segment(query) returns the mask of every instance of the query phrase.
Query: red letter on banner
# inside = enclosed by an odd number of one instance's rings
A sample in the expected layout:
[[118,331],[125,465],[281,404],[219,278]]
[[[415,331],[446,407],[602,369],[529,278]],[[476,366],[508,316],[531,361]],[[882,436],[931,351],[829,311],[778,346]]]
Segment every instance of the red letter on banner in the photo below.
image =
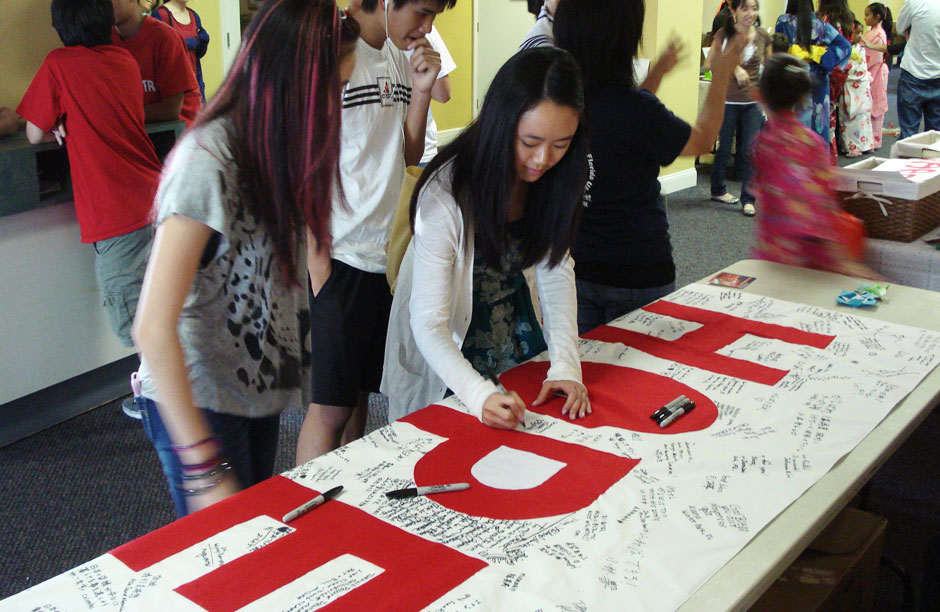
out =
[[[589,392],[592,414],[586,418],[573,421],[576,425],[586,428],[609,426],[636,432],[667,434],[677,434],[706,429],[717,419],[718,411],[713,401],[698,391],[673,379],[637,369],[603,363],[585,361],[581,363],[583,382]],[[541,406],[531,406],[540,391],[549,366],[549,362],[528,362],[502,373],[500,377],[505,387],[518,393],[530,411],[562,419],[561,409],[567,398],[555,397]],[[654,412],[683,394],[697,404],[694,410],[663,429],[650,417]]]
[[[177,588],[176,592],[211,612],[226,612],[236,610],[284,586],[341,555],[350,554],[384,569],[382,573],[319,609],[332,612],[386,609],[417,611],[426,607],[487,565],[484,561],[467,556],[446,546],[428,541],[382,521],[335,499],[293,521],[289,525],[297,530]],[[278,518],[315,496],[312,490],[279,476],[275,477],[114,550],[110,553],[137,572],[224,530],[262,514]]]
[[690,307],[661,300],[642,308],[646,311],[702,324],[701,328],[687,333],[675,341],[664,340],[641,333],[605,325],[585,334],[585,338],[596,340],[621,343],[660,358],[737,378],[768,385],[774,385],[786,375],[787,371],[721,355],[714,352],[748,334],[821,349],[828,347],[835,336],[806,332],[795,328],[754,321],[708,310]]
[[[414,478],[418,486],[457,482],[470,482],[470,490],[436,495],[432,499],[443,506],[468,515],[510,520],[539,518],[570,513],[588,506],[635,467],[639,460],[622,457],[581,446],[523,432],[498,430],[482,424],[475,418],[441,406],[432,405],[401,420],[429,432],[449,439],[422,456],[414,468]],[[501,447],[527,452],[564,463],[564,467],[539,486],[527,489],[512,490],[493,488],[482,483],[472,475],[471,470],[477,462]]]

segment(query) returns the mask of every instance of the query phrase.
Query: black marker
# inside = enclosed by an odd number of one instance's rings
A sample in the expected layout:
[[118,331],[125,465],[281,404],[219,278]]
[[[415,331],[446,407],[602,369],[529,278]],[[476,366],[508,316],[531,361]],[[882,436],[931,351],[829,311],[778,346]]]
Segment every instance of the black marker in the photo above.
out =
[[652,414],[650,418],[658,422],[667,417],[676,408],[686,402],[691,401],[684,395],[680,395]]
[[687,401],[674,409],[666,416],[659,421],[659,425],[661,428],[665,428],[678,418],[692,411],[695,407],[694,401],[688,400]]
[[420,487],[408,488],[391,491],[385,494],[390,499],[402,499],[416,496],[465,490],[469,488],[469,483],[455,483]]

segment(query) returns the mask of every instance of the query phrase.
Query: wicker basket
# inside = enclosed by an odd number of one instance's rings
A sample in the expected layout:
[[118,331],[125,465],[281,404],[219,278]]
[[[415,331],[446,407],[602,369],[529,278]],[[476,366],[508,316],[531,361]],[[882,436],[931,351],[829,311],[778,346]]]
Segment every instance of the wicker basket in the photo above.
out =
[[839,191],[838,195],[844,210],[861,219],[864,223],[870,238],[884,239],[905,242],[911,242],[940,225],[940,192],[936,192],[917,200],[907,200],[894,197],[879,195],[879,199],[888,200],[892,203],[883,205],[887,215],[882,212],[882,204],[873,198],[849,192]]

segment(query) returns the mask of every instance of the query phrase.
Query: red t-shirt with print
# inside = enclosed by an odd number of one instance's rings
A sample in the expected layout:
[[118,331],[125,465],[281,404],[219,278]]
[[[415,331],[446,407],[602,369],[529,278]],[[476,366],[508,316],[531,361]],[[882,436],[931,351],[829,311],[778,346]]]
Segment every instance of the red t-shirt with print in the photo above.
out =
[[51,131],[59,120],[64,118],[67,151],[72,179],[74,202],[83,242],[89,243],[129,233],[148,224],[161,167],[145,129],[140,74],[137,64],[128,52],[111,45],[92,47],[74,46],[55,49],[49,53],[33,80],[15,112],[44,131]]
[[190,125],[201,105],[201,94],[185,43],[179,33],[169,26],[148,16],[144,20],[138,33],[130,39],[122,40],[116,29],[112,29],[112,43],[127,50],[137,61],[141,74],[144,92],[144,106],[181,92],[185,92],[180,118]]

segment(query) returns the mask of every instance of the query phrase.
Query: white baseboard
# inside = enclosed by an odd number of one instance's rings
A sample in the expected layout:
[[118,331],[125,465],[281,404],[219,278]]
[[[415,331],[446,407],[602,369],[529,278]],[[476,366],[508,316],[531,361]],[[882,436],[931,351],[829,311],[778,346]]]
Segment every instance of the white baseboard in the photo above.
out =
[[659,176],[659,180],[661,185],[661,193],[664,195],[683,190],[697,185],[697,172],[695,168],[694,168]]
[[437,134],[438,142],[438,148],[442,147],[448,144],[453,140],[465,129],[463,128],[452,128],[454,129],[439,130]]

